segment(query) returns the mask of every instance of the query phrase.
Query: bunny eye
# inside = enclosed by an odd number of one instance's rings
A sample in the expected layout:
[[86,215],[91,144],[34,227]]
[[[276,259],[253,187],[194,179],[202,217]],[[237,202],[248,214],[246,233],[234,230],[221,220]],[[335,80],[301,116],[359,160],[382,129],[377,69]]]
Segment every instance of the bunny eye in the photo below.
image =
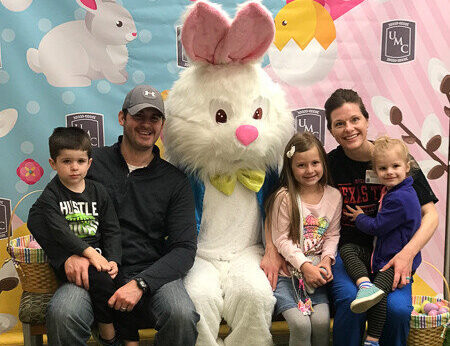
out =
[[[224,99],[211,99],[209,107],[209,113],[211,117],[211,121],[216,123],[218,127],[219,126],[232,120],[234,116],[233,108],[232,104]],[[257,104],[253,109],[257,107]]]
[[284,26],[286,26],[287,25],[287,21],[285,20],[283,20],[281,24]]
[[121,22],[120,20],[116,22],[116,26],[119,27],[119,28],[123,26],[122,20]]
[[227,116],[226,112],[222,109],[218,109],[216,113],[216,122],[219,123],[226,123],[227,121]]
[[[254,111],[252,118],[256,120],[257,120],[266,121],[271,118],[270,117],[270,106],[269,108],[270,103],[268,99],[262,96],[258,96],[260,97],[255,98],[251,106],[250,110],[253,109]],[[262,120],[262,119],[264,115],[264,120]]]
[[260,107],[258,107],[255,111],[253,115],[253,118],[258,120],[262,118],[263,112],[262,108]]

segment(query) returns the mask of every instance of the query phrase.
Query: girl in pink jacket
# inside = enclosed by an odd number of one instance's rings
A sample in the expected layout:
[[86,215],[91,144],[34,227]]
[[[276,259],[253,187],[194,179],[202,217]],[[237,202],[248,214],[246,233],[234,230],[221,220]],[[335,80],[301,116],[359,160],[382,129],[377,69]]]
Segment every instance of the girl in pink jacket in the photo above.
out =
[[279,252],[289,264],[290,273],[281,272],[274,293],[277,300],[274,313],[282,314],[288,323],[290,331],[290,345],[307,345],[320,346],[329,344],[329,306],[325,284],[333,279],[331,267],[334,263],[339,237],[342,197],[338,190],[328,185],[329,179],[324,148],[318,139],[311,133],[295,134],[288,143],[284,151],[283,166],[280,178],[279,187],[269,198],[266,205],[267,223],[272,233],[273,241]]

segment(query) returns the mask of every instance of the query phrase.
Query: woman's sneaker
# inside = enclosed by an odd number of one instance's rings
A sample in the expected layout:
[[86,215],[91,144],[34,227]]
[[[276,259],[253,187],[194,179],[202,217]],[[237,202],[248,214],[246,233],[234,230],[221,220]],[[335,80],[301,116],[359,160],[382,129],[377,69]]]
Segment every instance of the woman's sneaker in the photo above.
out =
[[355,299],[350,306],[351,311],[355,313],[361,313],[365,312],[380,301],[385,293],[374,285],[368,288],[360,288]]

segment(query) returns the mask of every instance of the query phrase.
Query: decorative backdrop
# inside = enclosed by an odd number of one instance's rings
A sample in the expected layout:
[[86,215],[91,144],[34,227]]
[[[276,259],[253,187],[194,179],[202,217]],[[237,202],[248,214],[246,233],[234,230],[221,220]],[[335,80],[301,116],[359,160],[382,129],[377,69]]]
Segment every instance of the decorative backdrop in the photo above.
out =
[[[0,233],[0,260],[6,259],[6,228],[13,205],[26,193],[44,187],[54,175],[48,163],[47,140],[54,127],[71,125],[80,126],[89,131],[94,146],[111,145],[122,131],[116,119],[125,95],[135,85],[146,83],[167,92],[187,62],[179,42],[180,26],[179,18],[190,1],[186,0],[50,0],[0,0]],[[263,63],[268,74],[276,81],[282,84],[299,131],[312,130],[325,144],[327,150],[334,148],[336,143],[325,128],[323,105],[329,94],[339,87],[352,88],[360,93],[370,114],[370,139],[382,134],[403,138],[426,175],[439,200],[440,225],[435,235],[423,251],[423,257],[443,270],[447,193],[450,102],[450,25],[444,13],[450,13],[450,2],[434,0],[296,0],[292,1],[264,0],[263,4],[273,13],[276,27],[276,38]],[[0,333],[10,329],[18,329],[17,312],[21,289],[10,263],[0,268]],[[33,197],[21,204],[13,220],[14,238],[22,235]],[[442,292],[441,279],[422,266],[417,273],[437,292]],[[237,1],[217,0],[233,17]],[[193,98],[197,90],[190,90]]]

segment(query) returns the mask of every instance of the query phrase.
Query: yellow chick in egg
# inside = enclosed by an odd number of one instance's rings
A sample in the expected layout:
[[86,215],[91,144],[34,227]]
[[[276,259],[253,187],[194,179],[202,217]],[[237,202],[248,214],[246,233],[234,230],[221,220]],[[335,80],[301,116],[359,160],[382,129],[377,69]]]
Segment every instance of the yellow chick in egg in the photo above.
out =
[[288,84],[295,86],[310,85],[324,78],[330,71],[337,57],[336,31],[333,20],[327,10],[320,4],[313,0],[295,0],[288,3],[279,11],[275,18],[275,39],[268,52],[270,64],[279,78]]

